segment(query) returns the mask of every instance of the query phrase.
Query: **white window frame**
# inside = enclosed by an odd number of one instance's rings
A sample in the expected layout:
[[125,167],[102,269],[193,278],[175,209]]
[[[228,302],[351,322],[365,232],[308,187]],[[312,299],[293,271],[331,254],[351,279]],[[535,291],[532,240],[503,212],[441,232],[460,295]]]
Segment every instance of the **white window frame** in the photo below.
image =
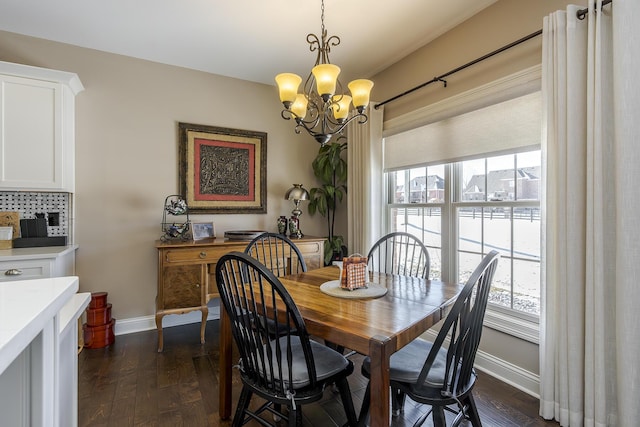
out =
[[[484,325],[533,343],[539,344],[539,316],[495,304],[489,303],[485,317]],[[462,178],[461,163],[455,163],[448,166],[450,170],[453,170],[449,186],[453,199],[450,204],[450,222],[457,227],[458,222],[455,213],[457,208],[472,205],[480,208],[501,206],[510,208],[517,207],[533,207],[540,208],[540,201],[526,201],[496,202],[480,201],[464,202],[460,193],[462,186],[458,185],[458,180]],[[448,237],[447,243],[450,247],[451,252],[449,277],[456,281],[458,272],[457,255],[458,230],[454,229]],[[495,157],[492,153],[488,153],[485,158]],[[517,154],[518,150],[508,154]]]
[[[384,122],[383,138],[451,117],[539,90],[541,86],[541,67],[538,65],[467,92],[452,97],[396,118]],[[454,180],[454,173],[451,166],[445,166],[445,204],[428,203],[411,205],[416,208],[425,207],[440,207],[442,216],[441,237],[442,241],[441,256],[443,268],[441,274],[444,281],[457,280],[457,245],[452,243],[452,234],[457,237],[455,214],[455,207],[453,202]],[[484,325],[488,327],[539,345],[539,317],[497,306],[489,305],[485,316]],[[385,194],[383,211],[386,230],[390,227],[390,212],[392,208],[404,207],[404,204],[389,204],[389,194]],[[417,164],[406,168],[429,166],[428,164]],[[386,193],[390,192],[388,179],[385,186]],[[487,153],[488,158],[494,154]]]
[[[456,281],[458,276],[458,258],[457,253],[458,232],[457,227],[456,208],[463,206],[468,206],[470,202],[458,201],[460,197],[453,197],[454,191],[459,191],[460,187],[456,185],[456,181],[461,175],[459,168],[460,163],[444,164],[445,174],[445,203],[389,203],[395,185],[390,178],[390,173],[385,174],[386,183],[385,187],[387,192],[385,196],[386,203],[384,211],[386,232],[392,231],[392,222],[395,218],[391,214],[392,209],[435,208],[441,208],[441,260],[442,264],[441,281]],[[488,304],[484,324],[485,326],[536,344],[539,342],[539,317],[534,315],[494,304]],[[539,202],[510,203],[506,202],[483,202],[479,201],[470,204],[485,207],[499,205],[503,206],[524,205],[539,207]]]

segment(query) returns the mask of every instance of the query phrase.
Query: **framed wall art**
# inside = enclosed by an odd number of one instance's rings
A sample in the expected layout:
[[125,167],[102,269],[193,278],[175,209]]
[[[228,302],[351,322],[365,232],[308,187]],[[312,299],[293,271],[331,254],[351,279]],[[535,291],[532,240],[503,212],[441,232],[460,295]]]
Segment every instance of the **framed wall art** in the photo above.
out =
[[266,173],[267,133],[186,123],[179,122],[179,181],[180,189],[186,200],[191,214],[206,213],[221,214],[244,213],[266,213]]

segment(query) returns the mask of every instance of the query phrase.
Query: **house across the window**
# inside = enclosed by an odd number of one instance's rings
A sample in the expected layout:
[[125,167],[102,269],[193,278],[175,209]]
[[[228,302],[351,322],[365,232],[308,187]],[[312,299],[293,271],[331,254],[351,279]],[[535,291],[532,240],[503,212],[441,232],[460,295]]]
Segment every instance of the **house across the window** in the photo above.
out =
[[[411,179],[409,186],[410,190],[409,203],[442,203],[444,200],[444,178],[437,175],[431,175],[429,176],[422,176]],[[400,203],[404,203],[404,196],[405,192],[403,184],[397,186],[396,191],[396,200]]]
[[539,200],[540,196],[540,177],[541,169],[539,165],[538,166],[518,168],[515,172],[515,177],[513,168],[509,169],[489,171],[485,178],[484,174],[473,175],[463,190],[462,201],[472,201],[483,200],[486,193],[486,188],[494,189],[487,196],[488,201],[496,201],[515,200],[516,189],[519,200]]

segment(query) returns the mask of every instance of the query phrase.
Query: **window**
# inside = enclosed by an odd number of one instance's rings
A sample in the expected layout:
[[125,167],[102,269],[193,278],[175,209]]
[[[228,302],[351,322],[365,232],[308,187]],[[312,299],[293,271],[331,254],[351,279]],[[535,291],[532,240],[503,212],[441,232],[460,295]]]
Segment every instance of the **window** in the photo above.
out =
[[[386,174],[389,193],[387,208],[389,231],[406,231],[419,237],[428,248],[431,259],[431,278],[453,279],[461,282],[467,279],[486,253],[493,249],[500,251],[501,259],[493,283],[490,295],[491,307],[527,317],[538,316],[540,311],[540,224],[541,152],[537,150],[527,152],[481,158],[459,162],[391,171]],[[443,268],[443,253],[455,254]]]
[[388,186],[391,199],[389,216],[392,220],[388,231],[404,231],[412,234],[419,238],[428,249],[430,260],[430,278],[441,278],[442,250],[442,219],[442,207],[445,189],[444,180],[444,165],[416,168],[388,173]]
[[540,312],[540,214],[541,152],[537,151],[464,161],[454,166],[457,170],[455,192],[453,203],[457,228],[455,247],[457,258],[457,277],[460,282],[466,280],[485,254],[496,249],[502,256],[493,282],[489,300],[491,304],[527,314],[538,316]]
[[532,342],[538,343],[538,322],[540,310],[540,247],[541,225],[540,217],[541,167],[540,143],[542,122],[541,75],[538,65],[515,74],[385,122],[383,152],[383,169],[386,181],[385,231],[405,230],[421,238],[429,250],[432,262],[431,277],[449,281],[464,281],[486,253],[495,248],[502,256],[493,284],[485,325]]

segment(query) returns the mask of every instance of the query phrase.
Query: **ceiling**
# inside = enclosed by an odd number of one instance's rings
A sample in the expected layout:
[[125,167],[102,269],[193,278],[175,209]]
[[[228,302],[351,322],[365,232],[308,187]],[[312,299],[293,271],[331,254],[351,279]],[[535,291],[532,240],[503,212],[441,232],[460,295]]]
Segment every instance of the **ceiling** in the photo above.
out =
[[[7,31],[99,50],[266,84],[274,84],[274,76],[281,72],[294,72],[306,78],[315,61],[315,52],[310,52],[306,39],[308,33],[320,34],[321,0],[59,0],[53,1],[31,0],[0,0],[0,30]],[[331,50],[330,61],[342,68],[341,80],[346,81],[360,77],[370,77],[495,2],[495,0],[325,0],[325,26],[329,35],[340,36],[342,43]]]

